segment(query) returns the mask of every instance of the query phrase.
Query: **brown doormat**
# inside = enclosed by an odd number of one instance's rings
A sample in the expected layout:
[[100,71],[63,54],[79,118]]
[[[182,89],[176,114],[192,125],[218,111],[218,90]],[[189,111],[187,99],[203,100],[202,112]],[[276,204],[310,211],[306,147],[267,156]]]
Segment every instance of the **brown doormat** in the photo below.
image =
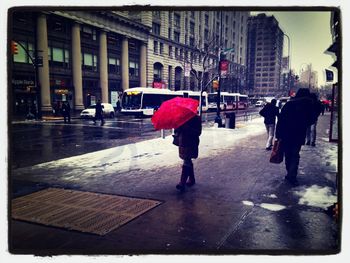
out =
[[52,226],[96,234],[103,235],[125,224],[151,209],[162,203],[160,201],[112,195],[55,188],[50,188],[40,191],[24,196],[12,200],[12,218]]

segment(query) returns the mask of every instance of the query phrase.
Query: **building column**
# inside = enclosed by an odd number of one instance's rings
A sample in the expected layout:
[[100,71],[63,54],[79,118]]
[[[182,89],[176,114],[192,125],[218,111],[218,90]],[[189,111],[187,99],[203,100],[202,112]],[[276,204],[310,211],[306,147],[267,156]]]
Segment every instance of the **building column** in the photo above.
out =
[[140,49],[140,86],[142,87],[146,87],[147,85],[147,44],[142,42]]
[[80,28],[80,25],[77,23],[75,23],[72,28],[72,69],[73,75],[74,97],[74,109],[76,110],[80,110],[84,109],[83,101],[82,76],[81,54]]
[[50,86],[49,73],[48,52],[48,48],[47,25],[46,14],[39,14],[37,18],[37,45],[38,55],[42,57],[42,67],[38,67],[38,78],[40,87],[41,105],[41,112],[52,112],[51,100],[50,95]]
[[99,41],[99,65],[100,83],[102,98],[101,97],[101,102],[106,103],[108,103],[108,65],[107,44],[107,34],[104,30],[100,32]]
[[125,90],[129,88],[129,61],[128,42],[128,38],[124,37],[122,41],[122,55],[121,59],[122,81],[122,86],[123,90]]

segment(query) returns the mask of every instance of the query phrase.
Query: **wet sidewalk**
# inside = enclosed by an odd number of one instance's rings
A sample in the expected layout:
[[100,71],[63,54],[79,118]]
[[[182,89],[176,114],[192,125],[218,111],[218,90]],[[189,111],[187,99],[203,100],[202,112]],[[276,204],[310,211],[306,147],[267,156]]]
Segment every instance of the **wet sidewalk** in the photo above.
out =
[[[10,221],[10,247],[12,252],[34,254],[157,254],[249,254],[253,253],[268,254],[332,254],[339,251],[339,225],[325,212],[325,208],[337,200],[336,187],[338,171],[337,161],[338,145],[328,142],[329,115],[319,117],[317,147],[303,146],[299,170],[299,187],[292,187],[284,181],[285,169],[283,164],[272,164],[268,162],[270,152],[265,150],[266,136],[262,119],[247,123],[234,130],[222,129],[221,137],[217,137],[214,128],[204,128],[201,138],[200,158],[194,161],[197,184],[183,193],[179,192],[174,188],[179,178],[181,164],[173,148],[165,153],[160,142],[156,140],[151,152],[143,149],[142,145],[129,145],[122,148],[107,150],[40,165],[15,170],[12,175],[15,183],[30,191],[38,190],[49,186],[77,190],[160,200],[162,204],[121,227],[103,236],[89,234],[14,220]],[[163,141],[171,145],[171,138],[165,138]],[[165,162],[159,157],[167,153]]]

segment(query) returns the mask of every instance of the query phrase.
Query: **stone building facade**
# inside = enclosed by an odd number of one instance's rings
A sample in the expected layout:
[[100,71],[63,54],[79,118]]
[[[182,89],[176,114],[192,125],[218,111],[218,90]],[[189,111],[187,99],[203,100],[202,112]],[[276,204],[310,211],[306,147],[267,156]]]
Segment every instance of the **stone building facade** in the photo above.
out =
[[[194,55],[195,47],[204,47],[212,36],[218,44],[222,43],[222,49],[230,48],[235,51],[227,54],[231,67],[231,73],[222,90],[234,91],[245,86],[247,38],[247,20],[250,12],[230,11],[184,11],[170,10],[164,11],[86,10],[38,10],[14,9],[9,14],[9,39],[18,42],[18,54],[10,54],[9,65],[9,93],[14,115],[22,115],[35,108],[37,112],[50,113],[55,105],[68,101],[73,109],[80,110],[94,103],[99,99],[103,102],[115,103],[118,96],[127,88],[141,86],[145,87],[168,88],[174,90],[185,89],[198,90],[198,84],[195,78],[187,71],[185,59],[194,58],[193,68],[200,72],[201,57]],[[214,65],[218,57],[213,57],[212,61]],[[216,74],[214,70],[205,74]],[[222,26],[222,35],[219,33]]]

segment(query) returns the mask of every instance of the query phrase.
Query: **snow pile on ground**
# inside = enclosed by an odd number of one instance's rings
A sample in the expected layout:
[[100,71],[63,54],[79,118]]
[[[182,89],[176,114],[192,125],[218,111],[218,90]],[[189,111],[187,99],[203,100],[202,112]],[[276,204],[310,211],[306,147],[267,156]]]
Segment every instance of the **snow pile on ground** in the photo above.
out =
[[267,203],[255,204],[254,203],[250,201],[245,200],[241,202],[247,206],[257,206],[263,208],[267,210],[274,211],[278,211],[282,210],[286,208],[286,206],[278,204],[271,203]]
[[301,205],[305,205],[309,206],[318,207],[325,209],[330,206],[337,202],[337,196],[332,194],[332,189],[329,187],[323,187],[316,185],[312,185],[311,187],[302,189],[303,190],[297,191],[296,190],[295,194],[300,197],[299,204]]
[[[132,169],[139,169],[146,170],[161,167],[177,165],[181,162],[178,156],[178,148],[172,144],[173,136],[168,136],[164,138],[158,138],[112,148],[72,157],[62,159],[41,164],[36,165],[30,168],[35,169],[41,168],[46,170],[61,168],[67,170],[66,176],[72,175],[81,172],[86,172],[88,168],[95,174],[100,172],[109,173],[128,171]],[[243,127],[238,129],[230,129],[210,127],[211,128],[203,128],[202,134],[200,138],[199,154],[201,158],[209,157],[218,154],[218,150],[230,149],[241,140],[247,137],[257,135],[265,132],[265,128],[262,118],[258,118],[251,121],[244,123]]]

